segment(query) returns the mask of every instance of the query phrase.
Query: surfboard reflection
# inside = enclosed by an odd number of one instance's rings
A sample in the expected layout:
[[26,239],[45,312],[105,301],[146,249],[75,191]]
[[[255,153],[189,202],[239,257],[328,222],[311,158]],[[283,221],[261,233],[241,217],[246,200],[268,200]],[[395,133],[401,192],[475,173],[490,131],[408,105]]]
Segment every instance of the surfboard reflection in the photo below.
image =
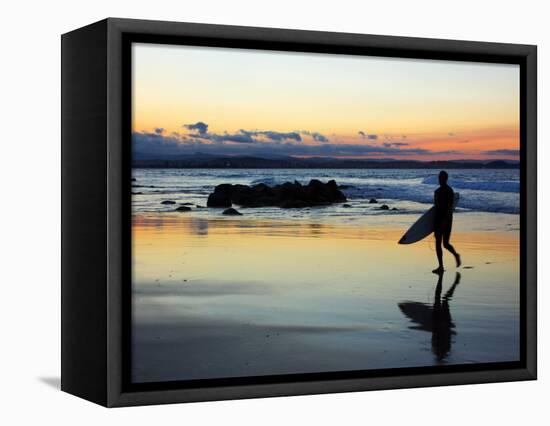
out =
[[452,320],[449,303],[453,297],[454,291],[460,282],[461,276],[457,271],[454,282],[447,292],[441,297],[442,290],[443,274],[439,274],[434,297],[434,301],[432,306],[424,303],[408,301],[399,303],[398,305],[400,309],[414,324],[410,329],[426,331],[432,333],[431,346],[432,351],[438,362],[443,362],[450,353],[452,345],[452,337],[456,334],[455,325]]

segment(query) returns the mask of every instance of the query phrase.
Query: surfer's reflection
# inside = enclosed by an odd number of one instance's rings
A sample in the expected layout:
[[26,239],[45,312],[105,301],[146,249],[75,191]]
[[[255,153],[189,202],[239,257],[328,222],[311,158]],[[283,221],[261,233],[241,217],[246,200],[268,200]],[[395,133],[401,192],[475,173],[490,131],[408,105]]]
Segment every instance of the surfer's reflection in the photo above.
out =
[[427,331],[432,333],[432,351],[439,362],[443,362],[450,352],[452,344],[452,336],[456,333],[454,324],[451,317],[449,303],[453,296],[455,290],[460,281],[461,275],[457,272],[455,277],[455,281],[443,297],[441,297],[442,289],[443,273],[438,274],[438,279],[435,291],[433,306],[418,302],[403,302],[398,304],[400,309],[415,325],[410,327],[411,329]]

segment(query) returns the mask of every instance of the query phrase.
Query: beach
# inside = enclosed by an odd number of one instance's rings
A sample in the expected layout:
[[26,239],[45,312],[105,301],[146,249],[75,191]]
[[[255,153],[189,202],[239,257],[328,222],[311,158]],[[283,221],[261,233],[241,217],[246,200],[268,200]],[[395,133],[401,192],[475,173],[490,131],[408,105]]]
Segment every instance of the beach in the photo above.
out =
[[[457,365],[519,361],[520,355],[520,124],[520,66],[512,64],[347,55],[159,45],[137,42],[132,49],[132,214],[133,218],[132,380],[137,383]],[[453,213],[451,242],[463,259],[458,270],[453,257],[445,250],[445,272],[441,277],[431,272],[438,266],[433,235],[409,245],[397,244],[405,232],[435,204],[434,192],[442,185],[435,219],[447,234]],[[411,241],[428,233],[435,221],[428,218],[410,234]]]
[[323,216],[321,207],[301,213],[290,211],[288,219],[266,215],[251,214],[245,209],[240,217],[224,217],[219,209],[197,209],[184,213],[163,211],[133,211],[132,378],[133,382],[149,382],[266,375],[514,361],[519,360],[519,216],[515,214],[466,210],[456,213],[452,241],[462,256],[463,266],[456,270],[452,257],[445,252],[446,271],[440,283],[431,271],[436,265],[433,236],[413,245],[398,245],[397,241],[419,214],[354,214],[357,220],[334,220],[334,215]]

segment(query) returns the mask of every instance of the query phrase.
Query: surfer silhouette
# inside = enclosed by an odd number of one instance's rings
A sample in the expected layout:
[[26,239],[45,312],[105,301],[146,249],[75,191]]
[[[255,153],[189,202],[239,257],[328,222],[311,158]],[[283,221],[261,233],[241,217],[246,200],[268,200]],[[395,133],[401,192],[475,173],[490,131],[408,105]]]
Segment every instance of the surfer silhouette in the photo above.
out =
[[444,273],[442,246],[454,255],[457,267],[461,266],[461,257],[450,243],[450,239],[453,219],[454,199],[454,190],[447,184],[448,178],[448,173],[442,170],[439,174],[439,182],[440,186],[434,193],[434,205],[435,209],[434,220],[434,234],[436,242],[436,251],[438,263],[438,267],[431,272],[438,274]]

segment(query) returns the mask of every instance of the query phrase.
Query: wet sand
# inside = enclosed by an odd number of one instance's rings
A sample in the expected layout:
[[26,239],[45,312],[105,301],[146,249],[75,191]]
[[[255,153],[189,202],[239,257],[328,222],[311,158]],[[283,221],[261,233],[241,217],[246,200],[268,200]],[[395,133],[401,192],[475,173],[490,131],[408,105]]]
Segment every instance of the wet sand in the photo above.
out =
[[[457,215],[453,243],[463,257],[463,267],[457,270],[450,254],[445,254],[447,270],[441,281],[431,271],[436,265],[433,237],[406,247],[396,243],[406,228],[383,224],[383,218],[375,218],[374,222],[348,225],[322,223],[267,221],[245,217],[210,219],[164,213],[135,216],[133,228],[133,381],[143,382],[315,372],[510,361],[519,360],[519,253],[518,232],[507,230],[480,230],[466,225],[468,215]],[[485,223],[504,223],[512,229],[517,226],[517,215],[489,215]],[[399,220],[406,223],[414,219],[402,215]]]

